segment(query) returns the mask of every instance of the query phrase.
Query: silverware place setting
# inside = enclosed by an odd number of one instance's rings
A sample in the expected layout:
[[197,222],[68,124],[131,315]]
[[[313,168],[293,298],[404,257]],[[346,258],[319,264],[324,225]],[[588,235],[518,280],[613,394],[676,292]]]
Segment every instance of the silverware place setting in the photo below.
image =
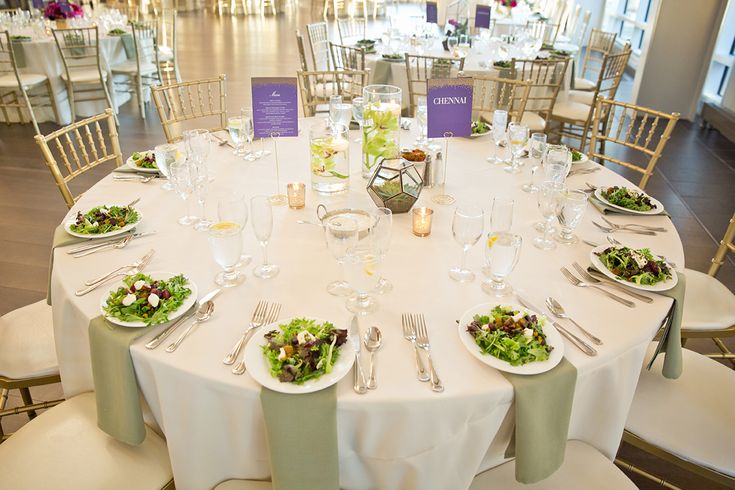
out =
[[380,348],[382,344],[382,334],[379,328],[375,326],[371,326],[365,334],[363,340],[366,350],[370,353],[367,388],[373,390],[377,388],[377,382],[375,372],[375,359],[374,361],[375,354]]
[[113,180],[122,182],[126,182],[147,183],[154,179],[159,178],[157,175],[130,174],[131,175],[113,175]]
[[[272,323],[277,320],[281,307],[280,303],[269,303],[266,301],[259,301],[252,315],[249,325],[231,351],[227,354],[223,360],[224,364],[229,365],[234,364],[241,350],[248,342],[257,329],[265,325]],[[246,369],[244,358],[232,368],[232,373],[236,375],[241,375],[245,373]]]
[[584,288],[589,288],[594,289],[602,293],[611,299],[626,306],[631,308],[635,307],[635,303],[632,302],[618,296],[604,289],[597,284],[583,281],[572,274],[569,270],[562,266],[560,269],[565,278],[574,286]]
[[154,349],[157,347],[180,326],[195,315],[202,307],[202,305],[214,299],[223,289],[215,289],[204,296],[185,314],[150,340],[149,342],[145,344],[145,347],[149,349]]
[[73,256],[74,258],[78,258],[95,253],[99,251],[110,249],[120,249],[125,247],[131,240],[155,234],[153,230],[152,232],[145,232],[122,235],[102,240],[95,240],[91,243],[67,250],[66,253]]
[[[414,345],[417,363],[417,368],[419,371],[419,380],[423,381],[430,380],[432,391],[439,392],[444,391],[444,387],[434,367],[433,362],[429,337],[425,319],[423,314],[404,314],[404,337]],[[425,351],[429,370],[428,380],[421,377],[421,370],[423,366],[419,352],[419,349]],[[405,324],[410,329],[406,335],[407,330]],[[424,370],[424,378],[427,374]]]
[[583,280],[592,284],[598,284],[611,287],[616,290],[621,292],[641,301],[648,303],[652,303],[654,299],[634,291],[616,282],[593,268],[584,268],[576,261],[572,263],[573,268],[578,272]]
[[545,303],[550,313],[555,317],[561,319],[565,319],[576,326],[577,328],[595,344],[602,345],[603,343],[600,339],[583,327],[568,315],[562,305],[556,300],[550,296],[546,298]]
[[424,382],[429,381],[430,378],[425,368],[419,352],[419,348],[416,343],[417,336],[410,320],[408,314],[402,314],[402,326],[404,339],[410,342],[414,348],[417,373],[418,380]]
[[178,338],[165,349],[166,352],[170,353],[174,352],[185,339],[186,339],[196,326],[207,321],[212,315],[214,311],[214,303],[210,300],[200,305],[195,314],[196,318]]
[[[587,355],[592,356],[596,356],[598,352],[594,348],[559,324],[559,323],[549,319],[553,325],[559,332],[562,335],[574,345]],[[521,305],[533,311],[540,313],[542,310],[537,308],[520,296],[516,295]]]
[[656,232],[667,232],[667,229],[663,227],[658,227],[645,225],[637,223],[622,224],[618,224],[611,221],[604,216],[599,216],[606,224],[612,228],[617,229],[638,229]]
[[353,389],[356,393],[361,394],[367,393],[366,381],[360,358],[361,348],[361,342],[358,316],[354,315],[351,321],[348,331],[348,337],[353,347],[355,358],[355,366],[353,372]]
[[150,251],[138,260],[130,264],[122,266],[94,279],[84,282],[87,287],[77,290],[75,293],[76,296],[82,296],[92,291],[109,280],[116,277],[138,274],[149,264],[156,250],[151,249]]
[[622,232],[628,232],[636,234],[652,236],[656,236],[658,234],[654,231],[641,229],[621,228],[606,227],[606,226],[600,224],[593,220],[591,223],[601,230],[607,233]]
[[598,166],[592,167],[586,167],[582,168],[574,169],[569,172],[567,176],[569,177],[577,175],[584,175],[593,173],[598,171],[602,169],[601,168],[598,164]]

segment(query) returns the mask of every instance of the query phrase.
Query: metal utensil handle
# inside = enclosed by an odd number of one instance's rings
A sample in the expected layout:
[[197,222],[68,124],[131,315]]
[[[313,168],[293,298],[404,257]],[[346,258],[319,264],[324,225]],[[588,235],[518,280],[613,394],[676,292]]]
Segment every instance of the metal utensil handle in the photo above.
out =
[[113,276],[113,275],[121,273],[128,269],[135,267],[135,265],[125,265],[103,275],[91,280],[86,281],[84,285],[91,286],[97,283],[102,282]]
[[597,356],[597,351],[588,344],[573,334],[568,331],[556,322],[554,325],[561,334],[565,337],[573,344],[585,353],[590,356]]
[[648,303],[653,303],[653,298],[638,293],[628,288],[623,285],[611,280],[605,276],[601,277],[593,276],[604,284],[612,287],[619,291],[639,300]]
[[175,351],[178,347],[189,334],[192,330],[199,322],[198,320],[195,320],[179,337],[175,342],[171,344],[166,348],[166,352],[170,353]]
[[567,320],[568,320],[572,323],[585,335],[593,341],[593,343],[597,344],[598,345],[602,345],[602,341],[597,337],[593,334],[587,330],[574,320],[572,318],[568,317],[567,316]]
[[77,253],[71,254],[76,258],[78,258],[93,254],[94,253],[111,248],[112,248],[120,242],[110,242],[95,248],[88,249]]
[[436,392],[442,392],[444,389],[443,385],[434,367],[432,358],[430,353],[427,350],[427,356],[431,378],[432,390]]
[[227,365],[232,365],[238,357],[241,350],[245,343],[246,338],[252,329],[248,328],[242,335],[231,351],[223,359],[223,363]]
[[110,276],[104,280],[96,283],[85,288],[76,291],[75,294],[77,296],[81,296],[85,295],[94,290],[98,287],[111,279],[123,275],[127,274],[124,272],[119,272]]
[[426,382],[424,381],[429,381],[430,377],[427,373],[420,355],[420,351],[417,345],[412,342],[415,352],[415,356],[417,372],[419,381]]
[[377,383],[375,375],[375,363],[374,359],[375,351],[370,352],[369,375],[367,386],[368,389],[377,389]]
[[353,377],[353,390],[359,394],[363,394],[367,391],[364,380],[364,375],[360,361],[359,354],[355,351],[355,367]]
[[155,349],[182,324],[193,316],[198,308],[195,306],[193,310],[189,313],[184,315],[171,325],[165,329],[157,335],[147,343],[145,345],[146,348],[151,349]]
[[636,305],[632,302],[622,298],[606,290],[599,286],[592,284],[587,284],[591,287],[603,293],[610,298],[624,305],[632,308]]
[[115,243],[119,242],[121,238],[120,235],[112,238],[101,240],[95,240],[90,243],[73,248],[66,251],[66,253],[71,255],[79,253],[84,251],[101,247],[107,245],[111,243]]

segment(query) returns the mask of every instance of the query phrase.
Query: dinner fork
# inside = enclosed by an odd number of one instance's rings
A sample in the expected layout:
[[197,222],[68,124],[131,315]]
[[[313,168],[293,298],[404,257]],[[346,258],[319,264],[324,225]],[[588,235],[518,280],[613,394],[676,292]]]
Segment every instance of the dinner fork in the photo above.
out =
[[602,168],[598,166],[597,167],[585,168],[576,169],[569,172],[568,177],[570,177],[576,175],[590,174],[600,170]]
[[419,381],[426,382],[424,381],[429,381],[430,377],[427,373],[422,361],[416,341],[417,337],[408,314],[402,314],[402,325],[404,338],[410,342],[414,346],[416,366]]
[[84,251],[73,254],[73,258],[79,258],[96,253],[97,252],[110,249],[112,248],[117,249],[121,249],[127,246],[128,243],[132,240],[133,236],[132,234],[126,236],[120,240],[113,242],[108,243],[95,248],[88,249]]
[[593,225],[594,225],[603,231],[607,233],[612,233],[617,231],[634,233],[636,234],[652,236],[656,236],[657,234],[656,232],[647,230],[630,229],[624,228],[614,228],[606,227],[592,220]]
[[603,216],[600,218],[611,227],[617,229],[632,229],[637,228],[649,231],[660,232],[665,232],[668,230],[663,227],[654,227],[635,223],[631,223],[622,225],[612,222]]
[[431,377],[432,390],[436,392],[442,392],[444,388],[433,365],[430,348],[430,343],[428,333],[423,314],[417,314],[416,316],[412,315],[412,321],[416,335],[416,345],[420,348],[426,351]]
[[257,304],[253,312],[249,326],[243,333],[231,351],[223,358],[223,364],[230,365],[234,364],[250,332],[264,324],[268,306],[268,302],[261,300]]
[[582,281],[575,276],[568,270],[564,267],[561,267],[561,271],[568,281],[575,286],[580,287],[587,287],[595,289],[601,292],[610,298],[624,305],[632,308],[635,307],[635,303],[624,299],[604,289],[597,285]]
[[571,264],[578,273],[579,273],[583,280],[593,284],[602,284],[610,286],[632,297],[647,303],[652,303],[653,299],[649,297],[633,291],[621,284],[617,283],[601,274],[599,275],[602,277],[596,277],[586,270],[579,264],[576,261]]
[[[270,307],[261,326],[266,325],[272,323],[276,321],[280,312],[281,306],[279,303],[273,303]],[[245,363],[244,358],[232,369],[232,373],[236,375],[241,375],[245,373],[246,369]],[[244,345],[247,344],[247,339],[244,343]]]
[[85,288],[76,291],[75,296],[82,296],[92,291],[110,279],[119,276],[133,275],[141,272],[150,262],[156,250],[151,249],[147,254],[137,261],[127,266],[124,266],[111,273],[101,277],[99,281],[92,284]]

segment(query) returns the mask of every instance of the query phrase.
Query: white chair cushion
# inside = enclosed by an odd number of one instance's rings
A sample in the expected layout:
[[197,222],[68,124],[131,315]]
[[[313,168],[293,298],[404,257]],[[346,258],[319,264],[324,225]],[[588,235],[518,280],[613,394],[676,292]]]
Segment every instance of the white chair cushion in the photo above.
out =
[[55,349],[51,308],[44,300],[15,310],[8,313],[0,318],[0,375],[14,379],[23,379],[59,374],[58,363]]
[[515,481],[515,461],[508,462],[482,473],[474,478],[469,490],[494,490],[498,489],[507,490],[515,489],[542,490],[580,490],[584,489],[607,490],[635,489],[637,488],[617,467],[594,448],[580,441],[567,441],[564,463],[555,473],[543,481],[533,484],[523,484]]
[[[132,60],[128,60],[128,61],[117,64],[111,67],[111,71],[114,73],[121,73],[132,74],[137,72],[138,68],[136,62]],[[156,68],[154,64],[150,63],[142,63],[140,67],[141,74],[149,74],[155,72]]]
[[[690,350],[683,349],[683,373],[678,379],[666,379],[661,373],[664,355],[659,356],[650,371],[645,368],[657,344],[653,343],[649,348],[626,424],[626,429],[647,442],[691,462],[735,477],[735,412],[732,401],[735,390],[735,372],[722,364]],[[687,290],[691,287],[687,274]]]
[[591,106],[594,101],[594,91],[569,90],[567,94],[567,100],[584,104]]
[[584,78],[576,77],[574,79],[574,86],[575,90],[590,91],[595,89],[596,83],[591,81]]
[[165,441],[148,427],[145,442],[138,446],[130,446],[115,440],[99,429],[96,422],[96,405],[94,393],[84,393],[64,402],[40,415],[22,427],[4,443],[0,445],[0,473],[4,485],[15,490],[55,489],[60,490],[127,490],[131,489],[150,490],[163,488],[173,478]]
[[546,122],[539,114],[532,112],[525,111],[522,116],[520,123],[525,126],[529,127],[529,132],[535,132],[544,131],[546,126]]
[[266,482],[247,480],[227,480],[217,485],[213,490],[269,490],[273,487],[271,482]]
[[[70,77],[72,83],[78,83],[99,82],[99,71],[94,68],[70,69]],[[60,75],[63,80],[67,81],[67,76],[65,71]],[[105,81],[107,77],[107,73],[103,70],[102,75]]]
[[568,100],[556,103],[552,112],[553,117],[567,120],[578,121],[586,121],[590,112],[590,106],[588,105]]
[[685,269],[686,280],[687,284],[684,301],[684,308],[682,324],[682,329],[705,331],[727,328],[735,325],[735,295],[717,279],[709,275],[695,270]]
[[[20,73],[20,77],[21,81],[25,87],[32,87],[47,80],[46,75],[31,73]],[[13,74],[0,76],[0,88],[17,88],[18,84],[17,80]]]
[[173,61],[174,56],[173,51],[170,47],[165,46],[163,47],[159,47],[158,50],[158,55],[159,61],[164,62],[169,61]]

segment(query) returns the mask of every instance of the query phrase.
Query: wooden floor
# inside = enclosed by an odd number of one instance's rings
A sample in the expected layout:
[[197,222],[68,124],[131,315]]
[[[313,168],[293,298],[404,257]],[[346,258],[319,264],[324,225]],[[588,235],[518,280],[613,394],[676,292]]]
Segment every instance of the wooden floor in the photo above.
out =
[[[67,211],[34,142],[32,126],[0,125],[0,314],[45,297],[49,250],[53,231]],[[647,190],[666,206],[684,243],[687,267],[705,271],[735,207],[735,145],[714,131],[702,130],[697,123],[680,121]],[[299,65],[294,35],[296,28],[305,33],[305,23],[320,20],[306,8],[275,17],[217,17],[204,12],[180,14],[179,41],[180,66],[183,79],[193,79],[223,73],[227,75],[227,107],[233,112],[250,102],[249,79],[253,76],[293,76]],[[136,106],[130,103],[121,108],[120,121],[121,142],[124,153],[151,147],[164,139],[155,110],[149,106],[146,120],[140,118]],[[640,453],[631,448],[623,447],[622,454],[686,488],[719,488]],[[730,257],[717,277],[731,289],[735,291],[735,263]],[[39,400],[54,399],[61,392],[57,385],[32,390]],[[91,186],[110,169],[98,169],[81,181],[80,188]],[[4,419],[3,425],[8,432],[25,423],[24,415]],[[703,341],[687,344],[696,351],[712,350],[709,343]],[[641,478],[632,476],[640,488],[657,488]],[[55,124],[45,123],[41,129],[45,134],[57,128]],[[19,404],[19,396],[11,393],[11,404]],[[630,86],[628,82],[621,91],[624,97]],[[381,29],[373,26],[375,36]],[[336,37],[336,26],[330,28]]]

